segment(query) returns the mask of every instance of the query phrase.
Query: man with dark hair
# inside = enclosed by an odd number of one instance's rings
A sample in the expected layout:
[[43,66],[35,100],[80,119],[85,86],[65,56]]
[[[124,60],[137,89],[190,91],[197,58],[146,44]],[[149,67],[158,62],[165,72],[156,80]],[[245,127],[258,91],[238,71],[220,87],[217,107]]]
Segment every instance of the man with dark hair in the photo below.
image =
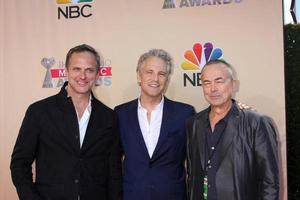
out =
[[207,63],[203,68],[201,72],[201,78],[204,97],[210,105],[210,107],[200,112],[187,121],[187,142],[188,184],[188,188],[189,200],[278,200],[279,196],[279,180],[277,154],[277,146],[275,130],[269,118],[261,115],[250,109],[240,109],[235,100],[232,99],[235,88],[236,82],[232,68],[225,60],[216,60]]
[[164,96],[171,74],[173,65],[170,55],[165,51],[161,49],[153,49],[140,56],[137,66],[137,80],[140,87],[140,94],[139,98],[116,107],[119,118],[120,135],[124,150],[124,180],[123,184],[124,192],[124,200],[186,200],[186,175],[184,166],[186,155],[186,142],[185,123],[186,119],[194,114],[194,110],[192,106],[182,103],[170,100]]
[[[121,152],[116,117],[113,111],[95,98],[91,90],[95,83],[100,65],[100,57],[96,50],[90,46],[83,44],[70,49],[66,59],[66,73],[68,81],[64,85],[58,94],[39,101],[29,106],[23,121],[12,155],[11,165],[10,165],[13,183],[16,187],[20,200],[114,200],[118,200],[122,198],[122,192]],[[32,164],[35,160],[35,181],[33,181]]]

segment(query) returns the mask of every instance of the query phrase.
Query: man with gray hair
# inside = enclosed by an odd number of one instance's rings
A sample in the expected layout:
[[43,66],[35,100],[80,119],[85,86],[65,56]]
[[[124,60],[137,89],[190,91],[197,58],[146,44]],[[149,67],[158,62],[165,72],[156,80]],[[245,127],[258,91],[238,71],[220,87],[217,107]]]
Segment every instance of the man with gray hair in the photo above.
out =
[[231,65],[223,60],[215,60],[207,63],[203,68],[201,74],[201,78],[204,97],[210,105],[208,108],[200,112],[187,121],[187,140],[188,188],[189,200],[278,200],[279,188],[279,177],[278,172],[276,133],[270,119],[250,109],[240,109],[236,102],[232,97],[236,86],[236,82]]
[[124,179],[123,184],[124,200],[186,200],[186,176],[184,164],[186,156],[186,142],[185,123],[186,119],[193,115],[195,112],[192,106],[170,100],[164,96],[171,74],[173,65],[170,55],[165,51],[161,49],[153,49],[140,56],[136,70],[137,74],[137,80],[140,87],[140,96],[134,100],[118,106],[115,109],[118,115],[121,140],[124,152]]

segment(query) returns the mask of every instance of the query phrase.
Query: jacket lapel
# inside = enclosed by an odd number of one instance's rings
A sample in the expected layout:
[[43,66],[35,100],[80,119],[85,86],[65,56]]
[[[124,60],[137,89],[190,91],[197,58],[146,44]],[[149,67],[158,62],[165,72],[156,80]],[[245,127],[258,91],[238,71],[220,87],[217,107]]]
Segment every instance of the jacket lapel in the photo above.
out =
[[172,119],[174,115],[174,109],[170,100],[165,97],[164,98],[164,105],[163,109],[162,120],[159,137],[158,141],[152,156],[151,160],[154,160],[158,158],[161,153],[163,153],[162,146],[163,148],[164,144],[168,137],[168,135],[173,119]]
[[138,99],[134,100],[129,107],[128,114],[129,122],[128,127],[132,128],[131,129],[128,133],[133,134],[130,138],[136,139],[139,145],[144,153],[146,157],[146,158],[150,159],[150,157],[144,140],[139,123],[138,116]]
[[202,169],[205,170],[205,147],[206,141],[205,136],[207,121],[208,113],[209,109],[205,109],[207,110],[199,116],[197,121],[196,119],[193,125],[193,129],[192,131],[196,133],[196,138],[199,150],[200,157]]
[[96,103],[93,95],[91,102],[92,106],[91,113],[86,131],[81,150],[83,152],[87,150],[89,146],[93,145],[92,141],[93,142],[97,142],[98,140],[96,139],[102,136],[103,131],[101,131],[101,128],[105,129],[104,128],[107,126],[104,124],[102,124],[102,118],[103,114],[101,114],[101,110],[99,110],[99,107],[95,106]]
[[[60,116],[57,116],[56,120],[62,136],[72,148],[75,152],[79,153],[80,149],[79,133],[79,129],[77,115],[71,99],[71,98],[67,97],[67,93],[63,87],[57,97],[57,101],[59,109],[62,111],[62,115],[60,115],[61,119],[57,118]],[[78,137],[77,139],[75,138]]]
[[[65,135],[67,140],[70,141],[71,145],[76,152],[79,153],[80,149],[79,129],[78,121],[76,112],[74,110],[75,114],[71,114],[67,113],[66,114],[63,120],[66,127],[63,132]],[[75,139],[76,138],[78,139]]]
[[220,157],[218,165],[218,168],[224,159],[228,151],[229,150],[234,138],[238,135],[238,131],[239,115],[239,109],[238,109],[236,104],[234,102],[232,113],[228,120],[226,127],[224,131],[224,135],[222,141],[220,145],[221,145],[219,149]]
[[86,132],[81,149],[81,152],[84,152],[89,149],[89,147],[93,146],[93,144],[97,142],[101,139],[103,135],[107,133],[106,129],[112,129],[114,128],[112,124],[113,122],[106,123],[108,122],[105,119],[105,112],[103,112],[103,108],[101,102],[98,101],[95,96],[91,92],[92,97],[91,102],[92,110],[91,108],[91,113]]

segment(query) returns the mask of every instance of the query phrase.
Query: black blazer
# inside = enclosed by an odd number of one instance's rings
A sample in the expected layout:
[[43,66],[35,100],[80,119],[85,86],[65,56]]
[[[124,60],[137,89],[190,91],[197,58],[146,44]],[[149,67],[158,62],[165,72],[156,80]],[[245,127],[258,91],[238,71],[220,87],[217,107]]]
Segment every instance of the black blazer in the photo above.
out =
[[[279,173],[277,153],[277,149],[276,132],[269,118],[261,115],[254,111],[248,110],[241,110],[234,102],[232,113],[229,118],[224,132],[223,139],[220,144],[220,148],[217,147],[220,156],[220,160],[217,167],[216,180],[217,195],[219,200],[279,200]],[[209,109],[205,109],[187,121],[188,160],[188,188],[189,200],[203,200],[203,181],[205,166],[205,134]]]
[[[35,103],[29,106],[24,119],[12,154],[11,169],[12,179],[21,200],[77,200],[79,194],[81,200],[114,200],[121,199],[121,174],[121,154],[116,116],[112,110],[104,105],[93,96],[92,99],[92,111],[82,147],[80,149],[78,119],[71,98],[67,97],[67,93],[64,86],[58,94]],[[35,160],[36,181],[33,181],[32,174],[32,164]]]

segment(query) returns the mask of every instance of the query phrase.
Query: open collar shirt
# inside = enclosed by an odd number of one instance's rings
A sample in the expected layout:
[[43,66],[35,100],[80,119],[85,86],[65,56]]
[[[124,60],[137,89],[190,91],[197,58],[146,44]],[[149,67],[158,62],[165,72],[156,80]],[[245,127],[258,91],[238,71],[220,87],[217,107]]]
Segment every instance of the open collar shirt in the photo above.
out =
[[156,146],[159,138],[162,120],[163,114],[164,97],[162,96],[161,102],[157,105],[151,113],[150,123],[149,121],[148,123],[147,116],[147,110],[141,106],[140,98],[138,98],[138,119],[141,131],[150,157],[151,158],[155,149]]
[[88,105],[85,110],[81,118],[80,119],[78,113],[76,110],[78,120],[80,136],[80,147],[82,147],[83,142],[86,132],[89,121],[91,114],[92,109],[91,102],[91,96],[90,96]]
[[[91,104],[92,96],[93,95],[90,95],[89,100],[89,102],[81,118],[79,118],[79,115],[76,109],[77,108],[75,108],[77,116],[79,128],[79,134],[80,144],[80,148],[81,148],[83,143],[87,128],[91,114],[92,108]],[[65,88],[66,92],[67,90],[67,85]],[[70,97],[69,94],[68,97]]]

